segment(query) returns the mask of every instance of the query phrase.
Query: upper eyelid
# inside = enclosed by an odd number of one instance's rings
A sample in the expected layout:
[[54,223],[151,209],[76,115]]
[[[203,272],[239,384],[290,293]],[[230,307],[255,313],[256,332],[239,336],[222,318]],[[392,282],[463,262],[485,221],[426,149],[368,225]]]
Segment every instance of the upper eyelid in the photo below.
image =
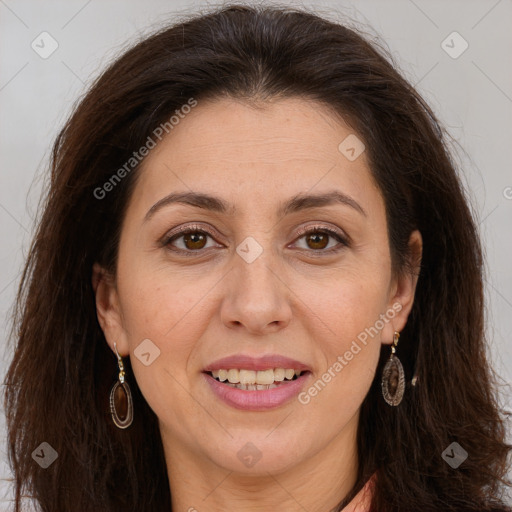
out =
[[[207,226],[198,224],[191,224],[182,226],[170,231],[166,236],[173,236],[189,230],[205,231],[210,234],[214,235],[218,231]],[[317,224],[312,224],[300,227],[297,234],[302,234],[312,229],[323,229],[335,231],[340,233],[340,235],[344,234],[344,231],[340,231],[340,228],[329,226],[331,225],[326,224],[321,221],[317,221]]]
[[341,237],[345,237],[347,236],[343,232],[339,230],[339,228],[330,227],[329,225],[321,224],[314,224],[312,225],[304,226],[300,228],[299,229],[297,235],[301,236],[310,231],[315,230],[324,230],[338,234]]
[[187,225],[180,227],[175,230],[172,230],[164,236],[164,240],[168,240],[172,238],[177,237],[180,235],[185,234],[189,231],[195,232],[196,231],[203,231],[212,236],[217,236],[217,231],[207,227],[201,225],[193,224],[191,225]]

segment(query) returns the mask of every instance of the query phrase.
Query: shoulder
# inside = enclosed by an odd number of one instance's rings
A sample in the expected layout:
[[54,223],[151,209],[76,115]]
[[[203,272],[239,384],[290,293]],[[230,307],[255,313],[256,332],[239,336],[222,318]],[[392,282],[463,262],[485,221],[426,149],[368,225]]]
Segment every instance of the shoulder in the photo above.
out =
[[370,512],[370,507],[374,484],[376,479],[376,473],[374,473],[368,480],[361,490],[357,494],[350,502],[347,506],[343,508],[342,512]]
[[[343,508],[341,512],[371,512],[371,500],[373,493],[373,489],[376,481],[377,473],[374,473],[368,480],[364,486],[350,502],[347,506]],[[512,507],[503,504],[501,507],[492,506],[487,508],[483,508],[478,512],[512,512]],[[466,509],[458,511],[461,512],[467,512]]]

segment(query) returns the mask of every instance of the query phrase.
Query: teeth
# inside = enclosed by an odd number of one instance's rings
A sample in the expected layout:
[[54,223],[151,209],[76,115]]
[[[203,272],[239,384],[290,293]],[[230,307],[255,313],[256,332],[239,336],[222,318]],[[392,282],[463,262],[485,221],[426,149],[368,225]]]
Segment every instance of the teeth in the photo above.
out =
[[266,384],[268,385],[273,383],[274,381],[274,370],[272,369],[267,369],[269,370],[262,371],[258,371],[256,377],[256,383],[262,385]]
[[239,373],[239,382],[242,384],[248,384],[252,385],[256,384],[256,373],[255,371],[247,370],[240,370]]
[[256,385],[255,389],[258,389],[258,386],[264,386],[264,389],[275,382],[281,382],[286,379],[291,381],[295,376],[299,377],[302,372],[299,370],[278,368],[261,371],[258,371],[242,369],[224,369],[216,370],[211,372],[213,377],[223,382],[227,381],[231,384],[239,384],[243,385],[243,389],[247,389],[247,386],[252,386]]
[[229,369],[227,373],[229,383],[239,383],[239,370],[235,369]]
[[275,369],[274,370],[274,381],[283,381],[285,377],[285,370],[281,368],[277,368]]
[[257,385],[247,384],[248,385],[238,383],[238,384],[227,383],[225,384],[231,387],[243,390],[247,390],[251,391],[260,390],[272,389],[277,387],[279,386],[273,383],[268,385],[264,385],[256,384]]

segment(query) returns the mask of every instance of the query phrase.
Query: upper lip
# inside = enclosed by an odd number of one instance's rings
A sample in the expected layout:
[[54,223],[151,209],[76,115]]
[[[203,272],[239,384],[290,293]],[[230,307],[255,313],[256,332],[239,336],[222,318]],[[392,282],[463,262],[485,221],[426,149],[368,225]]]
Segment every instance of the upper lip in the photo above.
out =
[[304,371],[311,371],[307,365],[301,362],[281,355],[273,354],[256,357],[243,354],[238,354],[217,360],[207,365],[203,370],[206,372],[223,369],[244,369],[258,371],[262,371],[275,368],[292,369]]

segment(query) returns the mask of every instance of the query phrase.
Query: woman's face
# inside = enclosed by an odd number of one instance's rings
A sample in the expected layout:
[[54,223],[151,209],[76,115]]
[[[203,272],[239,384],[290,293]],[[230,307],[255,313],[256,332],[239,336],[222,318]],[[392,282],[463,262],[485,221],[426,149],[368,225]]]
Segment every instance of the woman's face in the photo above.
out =
[[[359,408],[373,380],[382,343],[391,343],[394,331],[402,331],[412,304],[416,279],[410,275],[397,279],[392,276],[384,201],[370,174],[365,151],[352,130],[320,104],[300,99],[280,100],[255,108],[239,101],[225,99],[197,104],[145,158],[123,222],[115,283],[95,269],[98,316],[109,345],[130,358],[137,383],[159,421],[167,458],[177,465],[192,460],[238,473],[280,472],[315,458],[322,460],[345,449],[348,458],[353,451]],[[218,360],[233,356],[241,359],[215,366],[229,371],[228,378],[279,382],[273,389],[239,390],[204,373]],[[283,371],[269,372],[268,368],[307,369],[295,383],[282,382]],[[422,248],[418,232],[410,239],[417,252]],[[188,194],[182,201],[171,201],[173,195]],[[190,229],[191,234],[179,234],[180,229]]]

